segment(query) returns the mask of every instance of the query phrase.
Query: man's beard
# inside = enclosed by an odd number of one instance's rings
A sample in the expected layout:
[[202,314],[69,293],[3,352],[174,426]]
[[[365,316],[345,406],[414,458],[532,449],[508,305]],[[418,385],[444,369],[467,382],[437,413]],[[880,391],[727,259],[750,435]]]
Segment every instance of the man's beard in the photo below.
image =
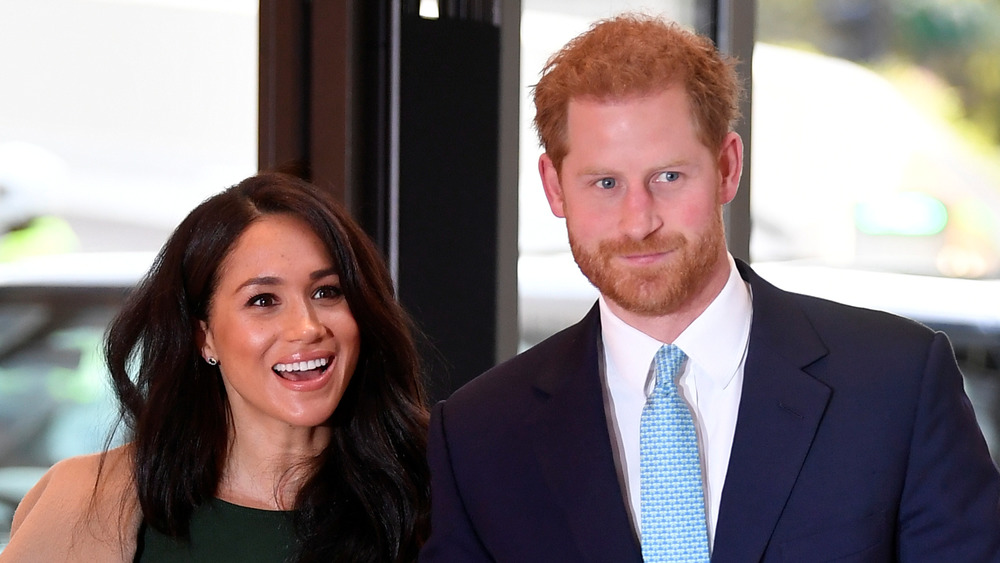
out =
[[[708,280],[725,245],[724,231],[720,213],[707,231],[696,240],[690,241],[680,233],[669,233],[636,241],[628,239],[608,240],[600,242],[596,250],[584,247],[575,240],[570,232],[570,243],[573,255],[582,272],[605,297],[629,312],[645,316],[662,316],[676,312],[687,303]],[[615,259],[620,256],[662,253],[671,252],[669,263],[652,266],[625,266]]]

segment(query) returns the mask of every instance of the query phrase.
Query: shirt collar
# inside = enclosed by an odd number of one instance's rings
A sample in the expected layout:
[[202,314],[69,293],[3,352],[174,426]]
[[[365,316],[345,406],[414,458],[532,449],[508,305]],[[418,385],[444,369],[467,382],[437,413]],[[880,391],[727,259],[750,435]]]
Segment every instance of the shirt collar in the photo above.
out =
[[743,361],[747,350],[752,312],[750,288],[740,275],[733,258],[729,256],[730,274],[726,284],[718,295],[700,316],[695,319],[677,338],[674,343],[686,353],[691,361],[698,365],[717,387],[724,388],[729,385]]
[[613,313],[608,306],[602,294],[599,299],[601,319],[601,334],[605,352],[605,361],[607,372],[620,379],[626,388],[644,392],[653,358],[663,343],[651,337],[628,324]]
[[[716,387],[724,388],[731,383],[744,359],[748,344],[752,307],[749,287],[739,274],[733,258],[729,255],[730,275],[723,289],[704,311],[674,341],[713,383]],[[605,350],[605,359],[612,371],[618,373],[630,387],[641,388],[645,386],[652,361],[658,349],[664,344],[624,322],[611,311],[602,295],[599,299],[603,343]]]

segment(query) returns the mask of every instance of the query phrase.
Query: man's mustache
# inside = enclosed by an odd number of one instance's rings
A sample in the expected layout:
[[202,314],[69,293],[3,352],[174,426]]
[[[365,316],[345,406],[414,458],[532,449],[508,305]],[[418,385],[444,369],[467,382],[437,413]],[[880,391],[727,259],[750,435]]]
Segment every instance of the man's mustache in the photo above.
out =
[[641,240],[626,238],[602,241],[599,245],[599,252],[605,255],[609,254],[620,255],[636,255],[665,253],[673,251],[683,247],[687,244],[687,238],[681,233],[674,232],[663,234],[654,235]]

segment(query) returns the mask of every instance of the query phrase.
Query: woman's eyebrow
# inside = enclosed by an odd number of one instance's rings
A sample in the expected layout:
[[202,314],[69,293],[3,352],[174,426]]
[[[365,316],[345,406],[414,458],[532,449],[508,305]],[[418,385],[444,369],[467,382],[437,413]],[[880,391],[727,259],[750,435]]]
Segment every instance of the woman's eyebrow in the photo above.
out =
[[339,276],[337,268],[330,267],[325,269],[314,271],[310,276],[311,279],[314,280],[320,279],[329,276]]
[[237,290],[245,288],[245,287],[261,285],[279,285],[282,280],[280,277],[274,276],[261,276],[248,279],[237,287]]

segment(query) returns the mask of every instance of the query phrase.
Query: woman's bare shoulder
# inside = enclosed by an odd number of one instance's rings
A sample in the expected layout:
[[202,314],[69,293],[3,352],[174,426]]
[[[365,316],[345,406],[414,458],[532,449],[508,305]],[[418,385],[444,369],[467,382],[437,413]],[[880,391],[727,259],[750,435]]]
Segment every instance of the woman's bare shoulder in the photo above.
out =
[[0,560],[43,560],[38,557],[44,553],[46,557],[72,554],[72,560],[82,560],[75,555],[102,553],[107,556],[109,547],[115,553],[135,542],[133,527],[137,528],[139,519],[132,482],[132,460],[130,447],[124,446],[107,452],[65,459],[53,465],[23,499],[16,510],[12,525],[10,543],[0,556]]
[[[19,505],[14,521],[15,528],[19,520],[18,516],[23,510],[30,511],[43,497],[56,496],[67,502],[86,498],[88,503],[96,490],[106,492],[116,488],[120,491],[120,487],[130,481],[131,454],[128,447],[124,446],[106,452],[73,457],[62,460],[53,465],[27,494]],[[94,489],[98,482],[98,475],[100,471],[101,485],[99,489]]]

